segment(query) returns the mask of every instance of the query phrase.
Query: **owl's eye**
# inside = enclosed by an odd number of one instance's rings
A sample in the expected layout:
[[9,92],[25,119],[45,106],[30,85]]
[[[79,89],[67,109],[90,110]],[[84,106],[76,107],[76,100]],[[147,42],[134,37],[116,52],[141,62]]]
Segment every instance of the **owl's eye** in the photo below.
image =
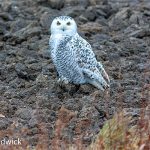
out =
[[57,25],[61,25],[62,24],[58,21],[57,20]]
[[69,22],[67,22],[67,25],[70,26],[72,24]]

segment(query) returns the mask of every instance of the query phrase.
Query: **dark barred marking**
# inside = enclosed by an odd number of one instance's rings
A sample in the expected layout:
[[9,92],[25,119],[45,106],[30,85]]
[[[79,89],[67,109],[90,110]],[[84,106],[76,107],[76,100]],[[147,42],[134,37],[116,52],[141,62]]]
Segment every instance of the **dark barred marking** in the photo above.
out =
[[58,16],[60,17],[56,17],[55,19],[68,20],[69,19],[73,20],[73,18],[69,16]]

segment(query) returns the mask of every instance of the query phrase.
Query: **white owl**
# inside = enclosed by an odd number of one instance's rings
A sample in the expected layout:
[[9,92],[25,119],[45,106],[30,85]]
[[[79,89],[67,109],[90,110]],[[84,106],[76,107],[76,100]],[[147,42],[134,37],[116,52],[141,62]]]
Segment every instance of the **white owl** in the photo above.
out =
[[101,63],[96,60],[95,55],[92,50],[91,45],[77,33],[77,27],[76,23],[73,18],[72,18],[68,16],[59,16],[54,19],[51,25],[51,34],[49,42],[51,53],[51,57],[54,64],[57,70],[59,76],[59,80],[58,81],[66,84],[71,83],[78,85],[89,83],[101,90],[104,90],[109,87],[109,78],[103,67]]

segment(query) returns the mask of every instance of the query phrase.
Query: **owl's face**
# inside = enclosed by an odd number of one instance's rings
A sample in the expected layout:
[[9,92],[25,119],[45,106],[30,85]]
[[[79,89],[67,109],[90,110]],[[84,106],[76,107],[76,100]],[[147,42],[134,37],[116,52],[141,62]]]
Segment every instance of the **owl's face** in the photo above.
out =
[[70,36],[75,34],[77,31],[77,26],[73,18],[72,18],[68,16],[58,16],[60,17],[56,17],[53,21],[51,25],[51,34],[59,34],[70,35]]

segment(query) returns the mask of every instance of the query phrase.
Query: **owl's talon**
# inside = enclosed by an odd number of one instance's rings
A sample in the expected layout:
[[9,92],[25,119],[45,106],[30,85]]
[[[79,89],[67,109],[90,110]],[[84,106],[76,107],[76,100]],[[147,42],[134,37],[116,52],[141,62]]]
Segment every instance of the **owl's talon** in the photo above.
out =
[[65,78],[60,78],[57,80],[57,84],[61,87],[63,87],[63,86],[68,84],[70,82]]

